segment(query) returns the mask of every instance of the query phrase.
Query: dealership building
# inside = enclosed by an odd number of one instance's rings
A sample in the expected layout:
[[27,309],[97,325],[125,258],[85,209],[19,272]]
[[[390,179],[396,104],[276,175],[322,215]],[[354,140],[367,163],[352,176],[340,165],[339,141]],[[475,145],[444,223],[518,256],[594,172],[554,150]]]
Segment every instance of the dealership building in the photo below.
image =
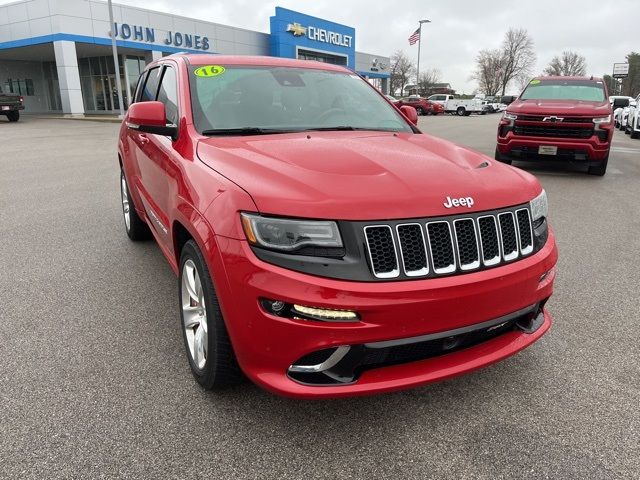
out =
[[[54,112],[74,115],[116,113],[118,109],[116,80],[121,82],[125,106],[130,102],[139,75],[147,63],[164,56],[179,52],[237,55],[269,55],[278,57],[314,60],[343,65],[357,72],[383,91],[388,92],[389,58],[355,51],[357,33],[354,28],[279,7],[265,25],[269,33],[261,32],[117,4],[113,5],[114,25],[111,29],[107,2],[91,0],[27,0],[0,5],[0,86],[6,92],[18,93],[24,96],[26,111],[38,113]],[[120,72],[115,72],[111,43],[112,30],[117,41]]]

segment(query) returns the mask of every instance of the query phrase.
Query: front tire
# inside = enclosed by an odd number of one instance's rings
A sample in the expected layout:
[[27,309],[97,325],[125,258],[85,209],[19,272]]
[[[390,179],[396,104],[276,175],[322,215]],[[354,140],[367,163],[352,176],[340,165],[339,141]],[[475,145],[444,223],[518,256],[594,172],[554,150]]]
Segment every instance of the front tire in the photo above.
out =
[[632,125],[630,136],[632,139],[636,139],[640,137],[640,131],[639,133],[636,129],[638,128],[638,120],[636,117],[636,119]]
[[418,116],[423,116],[425,114],[424,110],[420,107],[416,107],[416,111]]
[[16,122],[19,120],[20,116],[20,112],[18,111],[11,111],[6,114],[9,121],[10,122]]
[[121,198],[124,222],[127,235],[133,241],[141,241],[149,239],[151,235],[148,225],[139,216],[133,203],[133,200],[123,170],[121,170],[120,187],[121,185]]
[[208,390],[224,387],[236,383],[242,378],[224,322],[210,274],[201,251],[193,240],[189,240],[183,247],[180,260],[179,297],[183,337],[186,351],[191,370],[197,382],[204,388]]
[[494,156],[495,160],[496,160],[502,163],[510,165],[512,164],[512,160],[509,158],[502,156],[499,151],[497,147],[496,147]]
[[608,154],[603,161],[598,165],[589,167],[588,172],[591,175],[600,176],[604,176],[606,172],[608,163]]

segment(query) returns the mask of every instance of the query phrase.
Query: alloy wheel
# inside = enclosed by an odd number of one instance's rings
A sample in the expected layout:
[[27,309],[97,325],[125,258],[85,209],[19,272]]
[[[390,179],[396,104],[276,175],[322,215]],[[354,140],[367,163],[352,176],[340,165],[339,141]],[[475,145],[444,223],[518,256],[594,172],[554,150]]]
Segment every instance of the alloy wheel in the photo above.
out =
[[183,264],[181,287],[181,301],[183,317],[183,325],[191,358],[198,369],[203,369],[206,365],[208,345],[208,329],[206,309],[202,284],[199,274],[194,262],[190,258]]
[[123,212],[124,219],[127,231],[130,230],[131,223],[130,208],[130,203],[128,195],[128,190],[126,180],[123,173],[121,176],[121,196]]

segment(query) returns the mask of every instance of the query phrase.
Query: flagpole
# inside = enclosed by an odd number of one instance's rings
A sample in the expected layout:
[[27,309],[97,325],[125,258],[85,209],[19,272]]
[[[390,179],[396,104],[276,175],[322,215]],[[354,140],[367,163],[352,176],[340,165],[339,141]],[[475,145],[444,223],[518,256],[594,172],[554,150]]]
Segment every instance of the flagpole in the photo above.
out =
[[423,22],[424,23],[430,23],[430,20],[420,20],[419,23],[419,27],[418,50],[417,67],[416,80],[416,89],[419,96],[420,94],[419,78],[420,68],[420,62],[421,44],[422,34],[421,30]]

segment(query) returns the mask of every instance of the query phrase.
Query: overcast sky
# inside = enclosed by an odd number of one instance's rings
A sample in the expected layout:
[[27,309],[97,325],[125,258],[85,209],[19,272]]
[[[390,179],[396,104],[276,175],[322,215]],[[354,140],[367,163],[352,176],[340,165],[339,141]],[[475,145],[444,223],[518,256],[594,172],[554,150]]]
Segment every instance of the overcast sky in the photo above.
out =
[[626,54],[633,50],[640,52],[640,0],[536,0],[532,1],[474,0],[404,0],[400,1],[352,0],[275,1],[253,0],[204,1],[200,0],[114,0],[114,3],[122,3],[265,32],[269,32],[269,19],[277,5],[351,26],[356,28],[356,50],[388,56],[402,48],[414,61],[417,57],[417,45],[409,47],[407,39],[416,28],[418,19],[427,18],[433,22],[423,27],[421,68],[438,68],[442,74],[442,80],[450,83],[460,93],[469,93],[477,87],[469,78],[478,49],[498,47],[506,30],[511,27],[526,27],[534,41],[537,53],[536,74],[541,73],[552,57],[566,49],[575,50],[586,57],[588,73],[599,76],[611,72],[613,62],[623,62]]

